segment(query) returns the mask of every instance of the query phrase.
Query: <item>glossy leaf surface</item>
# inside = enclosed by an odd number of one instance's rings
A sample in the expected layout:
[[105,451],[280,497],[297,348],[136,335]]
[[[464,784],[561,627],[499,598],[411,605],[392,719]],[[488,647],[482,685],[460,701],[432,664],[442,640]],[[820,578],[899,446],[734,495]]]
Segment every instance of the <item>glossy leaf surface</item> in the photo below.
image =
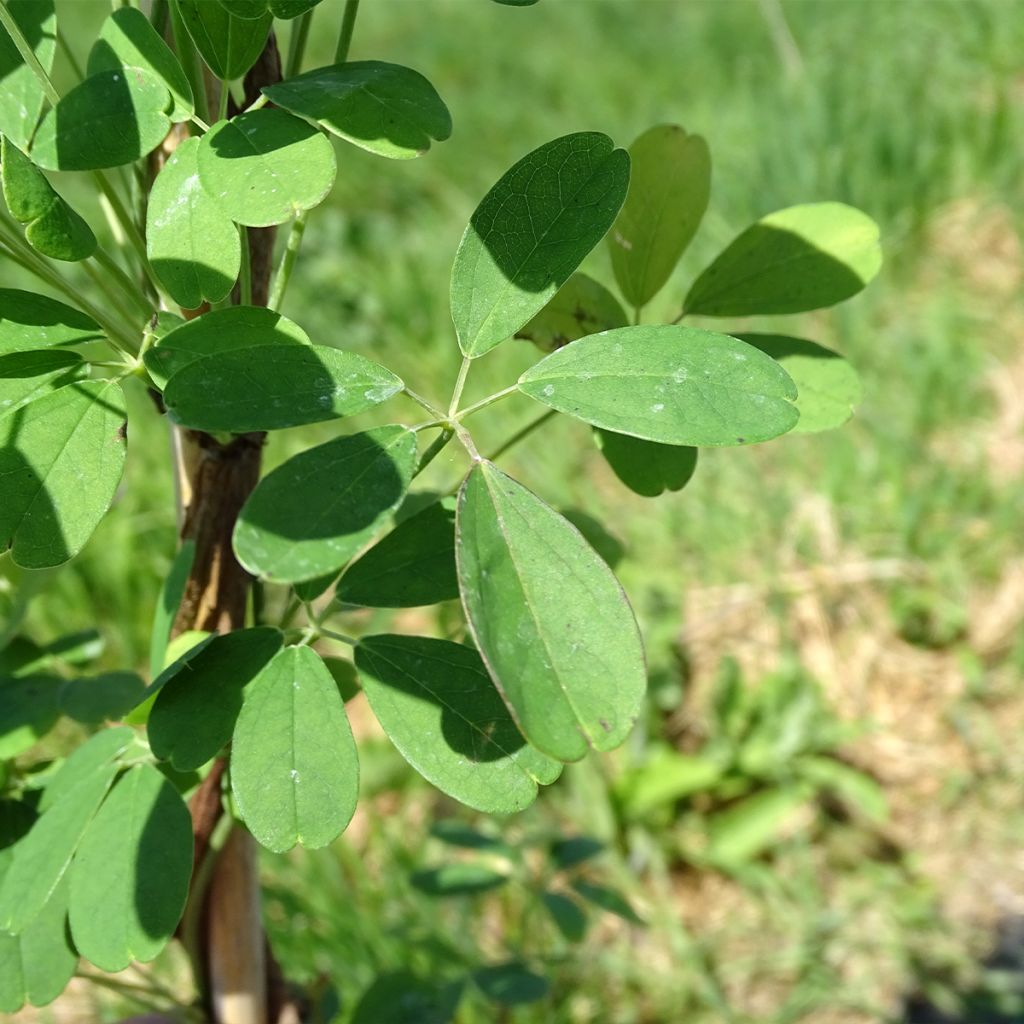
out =
[[796,313],[833,305],[861,291],[876,275],[881,265],[878,227],[866,214],[843,203],[827,202],[789,207],[766,216],[741,233],[694,282],[683,305],[688,314],[711,316],[740,316]]
[[111,504],[122,473],[126,449],[124,396],[118,383],[107,381],[86,381],[70,385],[42,397],[0,419],[0,479],[4,480],[4,500],[0,507],[0,551],[10,549],[15,563],[29,569],[59,565],[74,556],[86,543]]
[[416,462],[415,434],[400,426],[391,425],[336,439],[296,455],[264,477],[242,509],[234,533],[234,550],[241,564],[252,573],[276,582],[294,583],[312,579],[341,568],[382,525],[406,493]]
[[146,233],[147,253],[154,271],[173,299],[185,309],[195,309],[205,300],[216,302],[228,295],[239,273],[241,257],[241,247],[238,228],[200,185],[197,158],[200,139],[188,138],[179,144],[157,176],[148,198]]
[[116,167],[135,162],[156,148],[167,135],[171,124],[168,114],[173,101],[165,85],[154,75],[140,68],[120,68],[100,72],[87,78],[64,95],[58,103],[46,113],[34,137],[30,154],[36,165],[51,170],[89,170]]
[[610,569],[575,527],[532,493],[485,461],[473,468],[460,491],[457,521],[457,549],[460,589],[469,624],[488,669],[526,739],[542,751],[561,760],[578,760],[590,749],[609,750],[621,743],[633,725],[645,690],[646,674],[641,640],[629,603]]
[[[44,104],[45,94],[41,83],[30,66],[25,61],[5,29],[0,26],[0,132],[22,148],[27,147]],[[53,0],[7,0],[6,7],[43,68],[48,74],[52,69],[55,54],[57,21]]]
[[148,17],[139,9],[132,7],[119,7],[104,21],[99,37],[93,45],[88,57],[87,72],[89,76],[108,70],[126,70],[133,67],[142,68],[154,75],[168,90],[173,100],[169,116],[174,123],[188,120],[194,112],[193,95],[187,78],[176,56],[152,26]]
[[23,153],[5,137],[0,145],[3,192],[9,210],[15,219],[26,226],[25,236],[30,245],[45,256],[64,261],[79,261],[93,254],[96,248],[96,238],[86,222],[57,194],[46,178]]
[[795,404],[801,417],[793,429],[793,433],[815,433],[837,428],[849,420],[862,397],[862,388],[859,376],[853,366],[837,353],[814,342],[788,336],[761,334],[742,334],[740,338],[775,359],[791,377],[796,385],[798,393]]
[[308,647],[288,647],[278,653],[253,682],[234,729],[231,756],[231,786],[241,817],[260,844],[277,853],[286,852],[297,844],[316,850],[330,843],[345,829],[355,810],[358,794],[358,756],[338,686],[318,655]]
[[145,367],[158,387],[164,387],[170,377],[198,359],[238,349],[277,344],[310,344],[306,332],[292,321],[266,308],[251,306],[235,306],[208,312],[169,331],[144,356]]
[[160,760],[169,760],[176,769],[183,771],[198,769],[217,754],[229,741],[242,705],[244,691],[281,649],[283,638],[278,630],[267,627],[255,627],[215,637],[192,657],[181,659],[176,671],[160,688],[149,716],[148,735],[152,751]]
[[215,353],[178,371],[167,383],[163,398],[170,418],[183,426],[201,430],[242,432],[281,429],[343,417],[366,410],[396,395],[404,383],[386,368],[355,353],[322,346],[272,345]]
[[661,443],[695,446],[736,445],[766,440],[791,430],[797,421],[796,388],[781,366],[758,350],[730,336],[679,326],[645,326],[620,329],[589,336],[549,355],[520,377],[519,389],[541,403],[602,428]]
[[11,414],[28,403],[66,384],[83,379],[88,371],[88,367],[77,353],[54,349],[44,349],[32,351],[0,354],[0,418]]
[[307,122],[279,109],[263,108],[217,123],[202,137],[198,152],[199,175],[204,189],[228,217],[240,224],[259,227],[283,223],[301,211],[317,206],[326,196],[335,182],[336,164],[333,148],[328,140]]
[[429,80],[413,69],[379,61],[354,61],[314,70],[264,88],[263,92],[275,105],[312,121],[328,131],[362,148],[386,157],[404,159],[416,157],[428,150],[432,140],[442,141],[451,135],[451,116]]
[[660,125],[651,128],[638,137],[629,150],[631,169],[630,187],[624,204],[608,237],[613,270],[624,298],[633,307],[642,307],[662,289],[699,226],[708,204],[711,176],[710,154],[705,140],[700,135],[690,135],[677,125]]
[[477,358],[511,336],[544,307],[610,227],[624,199],[629,179],[629,159],[624,150],[616,150],[610,138],[599,133],[579,133],[554,140],[527,155],[503,175],[478,206],[462,239],[454,261],[451,282],[451,310],[463,355]]
[[455,502],[451,498],[431,505],[400,523],[394,530],[348,567],[336,588],[336,597],[342,602],[370,607],[393,608],[425,606],[459,597],[455,562]]
[[508,814],[522,810],[535,800],[539,786],[553,783],[560,773],[561,765],[527,745],[495,688],[477,651],[445,640],[392,635],[362,638],[355,651],[356,664],[369,703],[386,734],[410,764],[443,793],[483,813]]
[[13,352],[75,344],[104,339],[98,324],[84,313],[48,296],[18,289],[0,288],[0,352]]

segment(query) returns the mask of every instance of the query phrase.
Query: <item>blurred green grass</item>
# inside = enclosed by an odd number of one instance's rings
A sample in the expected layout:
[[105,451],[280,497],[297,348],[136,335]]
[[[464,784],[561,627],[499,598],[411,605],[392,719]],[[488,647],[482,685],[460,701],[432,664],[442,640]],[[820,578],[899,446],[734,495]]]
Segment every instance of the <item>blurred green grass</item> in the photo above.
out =
[[[865,402],[853,421],[835,434],[791,438],[748,449],[703,452],[695,479],[683,493],[651,502],[623,491],[604,469],[584,427],[561,419],[510,453],[505,464],[525,483],[559,506],[584,509],[624,543],[627,555],[618,570],[647,632],[655,671],[675,674],[675,644],[686,589],[724,583],[771,583],[795,564],[816,566],[831,557],[800,517],[808,499],[823,499],[835,515],[841,549],[855,559],[904,559],[919,564],[925,603],[965,611],[971,592],[994,581],[1019,548],[1024,479],[995,477],[971,436],[994,415],[987,377],[1013,358],[1021,321],[1015,295],[990,283],[985,266],[1002,258],[971,233],[991,214],[1010,236],[1020,231],[1021,54],[1024,50],[1024,5],[993,0],[807,0],[782,5],[799,54],[794,65],[757,0],[546,0],[522,10],[474,0],[367,0],[360,13],[351,56],[405,62],[430,76],[453,110],[454,135],[417,162],[388,162],[339,144],[339,180],[330,200],[313,213],[285,308],[318,342],[357,349],[391,366],[420,391],[440,401],[449,395],[459,359],[447,307],[449,266],[465,223],[481,195],[510,164],[536,145],[572,130],[602,130],[624,145],[652,123],[674,121],[709,139],[714,165],[711,205],[704,225],[669,285],[644,314],[650,320],[675,316],[688,281],[747,223],[774,208],[833,198],[861,207],[880,222],[887,264],[868,292],[836,310],[804,317],[706,322],[706,326],[801,333],[842,350],[864,375]],[[271,921],[293,971],[312,964],[338,980],[349,1003],[378,970],[403,966],[412,941],[439,944],[419,965],[442,963],[447,942],[465,947],[469,910],[442,913],[406,886],[402,873],[421,864],[427,789],[409,780],[386,752],[378,752],[389,787],[403,787],[363,844],[373,853],[366,867],[345,846],[275,866]],[[144,394],[133,393],[128,476],[116,508],[81,557],[31,609],[27,627],[40,640],[99,623],[107,634],[110,666],[144,665],[152,608],[176,541],[167,438]],[[524,1009],[509,1021],[669,1021],[679,1005],[718,1021],[708,950],[664,910],[656,933],[679,972],[645,970],[650,949],[614,932],[584,965],[567,964],[543,1017]],[[797,1020],[815,1000],[857,1001],[821,964],[822,896],[814,884],[800,898],[777,899],[767,915],[801,957],[791,1003],[770,1020]],[[883,864],[841,880],[862,901],[893,900],[893,959],[913,975],[913,932],[933,925],[926,898]],[[597,764],[577,768],[526,820],[609,833]],[[473,368],[469,398],[503,387],[537,356],[525,343],[503,345]],[[627,883],[637,859],[646,866],[639,898],[656,905],[670,894],[646,835],[631,836],[630,860],[611,858]],[[475,420],[486,448],[533,415],[528,399],[512,398]],[[317,11],[307,66],[329,61],[341,4],[327,0]],[[464,467],[464,457],[449,447],[423,479],[423,487],[449,487]],[[82,53],[108,4],[80,2],[73,42]],[[307,903],[308,934],[273,916],[283,894]],[[268,464],[327,432],[302,430],[273,438]],[[610,266],[602,248],[584,268],[611,284]],[[813,854],[795,850],[786,854],[797,879]],[[421,418],[413,407],[394,406],[375,418]],[[465,1022],[487,1020],[486,1011],[466,1010]]]

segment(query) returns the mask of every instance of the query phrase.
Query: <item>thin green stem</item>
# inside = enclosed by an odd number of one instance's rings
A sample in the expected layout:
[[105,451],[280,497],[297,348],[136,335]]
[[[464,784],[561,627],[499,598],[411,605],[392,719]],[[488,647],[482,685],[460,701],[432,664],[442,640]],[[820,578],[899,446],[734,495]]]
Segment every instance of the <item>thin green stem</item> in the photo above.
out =
[[190,119],[190,123],[199,128],[202,133],[207,133],[210,129],[210,125],[194,114]]
[[197,117],[204,124],[208,124],[210,120],[209,107],[202,68],[193,43],[189,35],[176,0],[170,0],[170,15],[173,37],[178,58],[189,82],[193,97]]
[[548,420],[556,414],[557,410],[552,409],[545,412],[527,424],[492,451],[486,458],[490,461],[494,461],[531,434]]
[[457,418],[461,421],[474,413],[499,401],[518,391],[518,385],[512,385],[483,399],[461,410],[457,414]]
[[266,105],[269,101],[267,96],[262,94],[247,107],[246,107],[244,112],[246,113],[257,110]]
[[285,65],[284,78],[289,79],[299,74],[308,39],[313,13],[312,9],[305,12],[292,22],[292,31]]
[[469,356],[464,356],[459,371],[452,397],[449,405],[448,414],[451,418],[456,415],[468,374],[471,363]]
[[239,279],[239,305],[252,305],[252,284],[251,261],[248,232],[246,226],[238,225],[241,245],[241,255]]
[[285,250],[282,256],[281,262],[275,274],[271,293],[267,305],[270,310],[279,311],[300,249],[305,228],[308,211],[304,210],[297,214],[291,225]]
[[168,0],[152,0],[150,19],[152,25],[157,34],[163,38],[167,27],[169,15],[169,5]]
[[134,249],[142,270],[157,296],[162,294],[162,289],[149,264],[144,240],[129,212],[118,194],[102,171],[93,171],[93,177],[110,206],[130,245]]
[[641,319],[643,309],[643,305],[635,305],[634,308],[634,320],[633,318],[634,325],[640,325]]
[[102,247],[98,247],[92,257],[113,277],[143,316],[148,319],[153,314],[153,304],[148,301],[142,291],[136,284]]
[[59,102],[60,96],[21,30],[8,9],[6,2],[0,1],[0,23],[7,32],[15,46],[42,86],[48,100],[55,105]]
[[359,642],[356,639],[330,629],[321,626],[317,628],[320,635],[355,648]]
[[57,33],[57,42],[63,52],[68,63],[76,77],[81,80],[85,77],[83,70],[63,33],[58,28]]
[[88,275],[95,285],[107,297],[107,307],[112,318],[117,317],[120,325],[124,327],[126,333],[136,330],[136,325],[131,324],[127,314],[123,307],[124,298],[110,283],[100,270],[87,261],[83,261],[81,265],[84,272]]
[[360,0],[346,0],[340,32],[335,54],[335,63],[340,64],[347,61]]
[[421,474],[434,459],[447,445],[455,433],[453,429],[445,428],[424,452],[419,461],[411,477],[414,478]]
[[413,401],[435,417],[438,423],[446,422],[449,418],[444,412],[407,386],[404,389],[405,394]]
[[229,83],[227,79],[221,79],[218,100],[217,120],[220,121],[226,119],[230,92]]

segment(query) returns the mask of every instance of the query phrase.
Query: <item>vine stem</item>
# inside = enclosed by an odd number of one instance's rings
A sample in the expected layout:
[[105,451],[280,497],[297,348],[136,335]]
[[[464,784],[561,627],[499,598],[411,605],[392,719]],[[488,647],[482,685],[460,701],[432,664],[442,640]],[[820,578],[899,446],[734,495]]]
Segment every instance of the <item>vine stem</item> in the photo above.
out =
[[11,14],[6,3],[0,0],[0,23],[8,33],[25,62],[29,66],[40,83],[48,100],[55,106],[59,101],[60,96],[42,65]]
[[294,23],[285,65],[284,78],[289,79],[298,74],[300,70],[308,38],[313,13],[311,9],[303,13]]
[[435,417],[437,425],[447,422],[449,418],[439,409],[422,396],[405,385],[404,391],[407,396],[417,404]]
[[471,363],[470,357],[464,355],[459,371],[452,397],[449,406],[448,413],[449,417],[455,417],[466,381]]
[[355,22],[359,7],[360,0],[346,0],[340,32],[335,54],[335,64],[341,64],[347,60],[353,33]]
[[455,431],[449,427],[445,427],[438,436],[424,452],[419,461],[412,475],[412,479],[421,474],[434,459],[447,445],[454,435]]
[[488,461],[494,461],[532,433],[558,412],[552,409],[545,412],[524,426],[486,456]]
[[297,214],[291,226],[285,250],[282,256],[280,264],[274,278],[272,290],[267,303],[267,307],[275,312],[279,311],[300,249],[305,229],[308,212],[304,210]]
[[518,385],[512,385],[504,389],[489,396],[458,412],[457,417],[460,421],[476,412],[493,404],[501,400],[518,391]]

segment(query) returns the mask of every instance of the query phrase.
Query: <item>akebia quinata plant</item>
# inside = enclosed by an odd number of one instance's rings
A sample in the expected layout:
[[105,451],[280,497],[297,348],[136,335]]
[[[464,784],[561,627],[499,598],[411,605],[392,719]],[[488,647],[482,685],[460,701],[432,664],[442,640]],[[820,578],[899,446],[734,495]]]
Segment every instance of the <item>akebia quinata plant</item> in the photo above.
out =
[[[793,313],[830,306],[859,292],[879,269],[878,231],[865,215],[838,202],[795,206],[768,215],[740,234],[692,283],[672,324],[640,324],[640,313],[663,287],[700,224],[710,194],[710,160],[705,140],[669,124],[645,130],[627,151],[599,132],[578,131],[536,146],[501,176],[473,213],[451,265],[450,309],[462,362],[448,397],[429,396],[366,353],[350,352],[279,313],[310,212],[329,196],[337,172],[336,147],[356,146],[387,159],[416,158],[451,135],[449,109],[421,72],[381,60],[347,60],[357,4],[349,0],[338,26],[313,0],[153,0],[149,13],[121,6],[103,21],[78,83],[59,96],[49,78],[62,28],[51,0],[0,0],[0,121],[3,194],[0,257],[38,280],[40,290],[0,289],[0,548],[27,590],[0,639],[0,1011],[54,1000],[83,960],[108,973],[151,960],[177,935],[192,958],[202,1013],[216,1022],[274,1020],[287,1000],[264,956],[252,838],[273,852],[328,845],[344,831],[357,805],[359,759],[344,703],[358,688],[399,753],[437,789],[478,812],[508,814],[525,809],[568,763],[623,743],[645,700],[644,645],[626,595],[602,557],[543,496],[544,480],[517,480],[473,440],[477,422],[508,395],[529,395],[538,412],[500,451],[560,413],[586,424],[623,485],[649,497],[681,488],[694,472],[699,447],[738,446],[843,424],[858,399],[857,375],[841,357],[803,338],[699,330],[689,319]],[[133,669],[88,676],[89,644],[37,643],[17,629],[37,571],[73,560],[111,507],[130,453],[124,389],[146,389],[171,430],[182,517],[181,549],[154,604],[148,683]],[[357,610],[429,606],[459,598],[462,617],[448,637],[359,634]],[[517,336],[539,346],[535,364],[482,401],[464,403],[463,388],[477,361]],[[113,223],[113,252],[50,182],[52,171],[83,173]],[[328,422],[334,434],[260,477],[260,450],[268,431]],[[465,478],[450,497],[417,493],[416,478],[447,444],[464,451]],[[88,740],[50,764],[36,745],[63,716],[86,724]],[[340,33],[334,65],[301,70],[310,29]],[[577,270],[606,238],[618,294]],[[386,403],[393,422],[351,433],[345,418]],[[291,19],[289,53],[278,55],[274,32]]]

